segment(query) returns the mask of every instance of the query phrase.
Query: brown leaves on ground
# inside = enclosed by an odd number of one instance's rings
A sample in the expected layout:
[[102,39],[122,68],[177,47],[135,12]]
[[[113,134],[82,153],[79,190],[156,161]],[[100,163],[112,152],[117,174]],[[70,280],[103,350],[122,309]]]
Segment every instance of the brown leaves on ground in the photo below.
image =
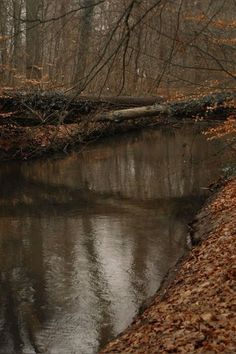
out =
[[201,212],[197,225],[198,230],[203,238],[202,243],[193,249],[180,266],[179,271],[174,281],[165,292],[164,295],[158,294],[153,303],[123,334],[106,346],[100,353],[192,353],[223,353],[232,354],[236,352],[236,251],[236,178],[227,183],[208,204]]
[[222,137],[226,135],[234,135],[235,137],[236,131],[236,116],[234,115],[230,115],[227,120],[223,123],[218,126],[208,129],[205,133],[206,136],[210,139],[214,139]]
[[[47,125],[26,127],[22,127],[15,124],[0,126],[0,160],[15,159],[27,159],[47,153],[66,150],[72,146],[96,140],[103,136],[111,136],[117,133],[122,133],[148,126],[155,126],[160,124],[160,117],[149,117],[148,122],[144,117],[137,120],[128,120],[117,124],[114,122],[95,122],[88,120],[77,124],[77,123],[53,125]],[[164,123],[162,119],[162,125]]]
[[56,151],[61,150],[69,145],[74,145],[79,142],[80,142],[91,134],[91,129],[89,130],[87,124],[71,124],[53,125],[29,127],[22,127],[12,124],[12,125],[0,127],[0,158],[10,159],[14,158],[23,159],[27,159],[34,156],[40,155],[44,152]]

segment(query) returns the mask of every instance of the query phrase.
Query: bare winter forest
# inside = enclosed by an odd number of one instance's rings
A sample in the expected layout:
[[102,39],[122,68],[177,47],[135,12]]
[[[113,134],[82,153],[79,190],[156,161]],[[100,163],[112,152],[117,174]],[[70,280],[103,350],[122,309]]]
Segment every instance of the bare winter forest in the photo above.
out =
[[2,87],[27,88],[39,88],[45,90],[60,90],[85,94],[122,95],[154,95],[161,94],[172,96],[178,93],[189,94],[195,92],[209,91],[234,88],[236,75],[236,16],[236,0],[120,0],[0,0],[0,82]]
[[0,354],[87,354],[108,353],[159,354],[176,353],[205,354],[236,353],[235,279],[236,217],[236,0],[0,0]]

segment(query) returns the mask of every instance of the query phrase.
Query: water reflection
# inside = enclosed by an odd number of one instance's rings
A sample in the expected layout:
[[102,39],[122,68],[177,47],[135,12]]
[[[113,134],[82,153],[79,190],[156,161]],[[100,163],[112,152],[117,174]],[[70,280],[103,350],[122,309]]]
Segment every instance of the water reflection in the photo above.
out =
[[168,269],[184,251],[185,243],[186,223],[200,204],[207,184],[219,175],[221,167],[225,165],[228,158],[226,154],[215,155],[221,148],[220,143],[208,144],[196,128],[186,126],[182,129],[148,131],[127,137],[112,139],[61,159],[1,165],[0,236],[0,280],[1,284],[0,301],[0,353],[9,354],[13,353],[84,354],[95,353],[98,347],[127,326],[143,300],[154,293]]

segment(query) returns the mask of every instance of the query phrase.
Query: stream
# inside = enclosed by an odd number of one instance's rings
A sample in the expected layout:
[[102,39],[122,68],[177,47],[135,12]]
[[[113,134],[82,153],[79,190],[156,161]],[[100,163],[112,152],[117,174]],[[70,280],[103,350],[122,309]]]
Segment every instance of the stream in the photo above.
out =
[[149,129],[124,136],[112,137],[101,142],[84,146],[80,151],[61,156],[27,162],[8,162],[0,165],[0,348],[0,354],[31,354],[36,353],[59,354],[95,354],[100,347],[127,327],[143,302],[155,293],[168,270],[183,254],[186,248],[187,223],[192,219],[206,197],[208,184],[217,179],[230,162],[230,156],[221,141],[208,142],[201,132],[202,125],[184,125],[178,128]]

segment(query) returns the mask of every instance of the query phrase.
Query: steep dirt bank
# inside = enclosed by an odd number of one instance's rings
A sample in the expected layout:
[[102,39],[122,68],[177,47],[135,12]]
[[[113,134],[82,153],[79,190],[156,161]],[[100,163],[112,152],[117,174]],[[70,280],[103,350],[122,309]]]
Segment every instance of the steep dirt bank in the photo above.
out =
[[131,326],[116,339],[106,346],[100,353],[190,353],[223,353],[232,354],[236,352],[236,304],[235,300],[236,294],[236,177],[223,185],[208,201],[192,225],[191,235],[195,243],[202,239],[201,243],[194,247],[189,254],[181,263],[174,281],[163,290],[158,292],[151,305],[140,315],[136,318]]
[[[65,151],[79,145],[98,138],[145,127],[167,124],[176,121],[181,121],[185,119],[196,120],[213,120],[224,119],[235,113],[235,93],[219,93],[188,100],[164,102],[160,103],[160,97],[152,98],[131,98],[127,99],[115,98],[108,100],[91,100],[84,98],[74,100],[62,94],[16,94],[0,95],[0,160],[19,159],[26,159],[47,154],[58,151]],[[148,105],[137,108],[138,103]],[[151,102],[153,106],[148,106]]]
[[124,122],[118,123],[106,121],[107,122],[83,122],[76,124],[36,126],[32,127],[20,127],[15,125],[0,127],[0,161],[11,160],[15,159],[24,160],[49,154],[62,151],[66,152],[77,146],[82,146],[88,143],[105,137],[128,132],[133,130],[160,125],[167,124],[167,120],[162,120],[157,117],[152,117],[147,120],[141,118],[134,121],[132,120]]
[[147,121],[141,118],[135,121],[131,120],[124,122],[112,122],[104,121],[92,122],[92,117],[100,112],[103,112],[135,106],[152,104],[160,102],[161,98],[132,97],[94,98],[83,97],[76,100],[66,96],[61,93],[21,93],[14,92],[10,93],[6,93],[0,96],[0,160],[5,160],[18,159],[23,160],[60,151],[67,151],[75,146],[81,145],[102,137],[125,132],[143,127],[159,124],[160,118],[156,117],[152,117]]

